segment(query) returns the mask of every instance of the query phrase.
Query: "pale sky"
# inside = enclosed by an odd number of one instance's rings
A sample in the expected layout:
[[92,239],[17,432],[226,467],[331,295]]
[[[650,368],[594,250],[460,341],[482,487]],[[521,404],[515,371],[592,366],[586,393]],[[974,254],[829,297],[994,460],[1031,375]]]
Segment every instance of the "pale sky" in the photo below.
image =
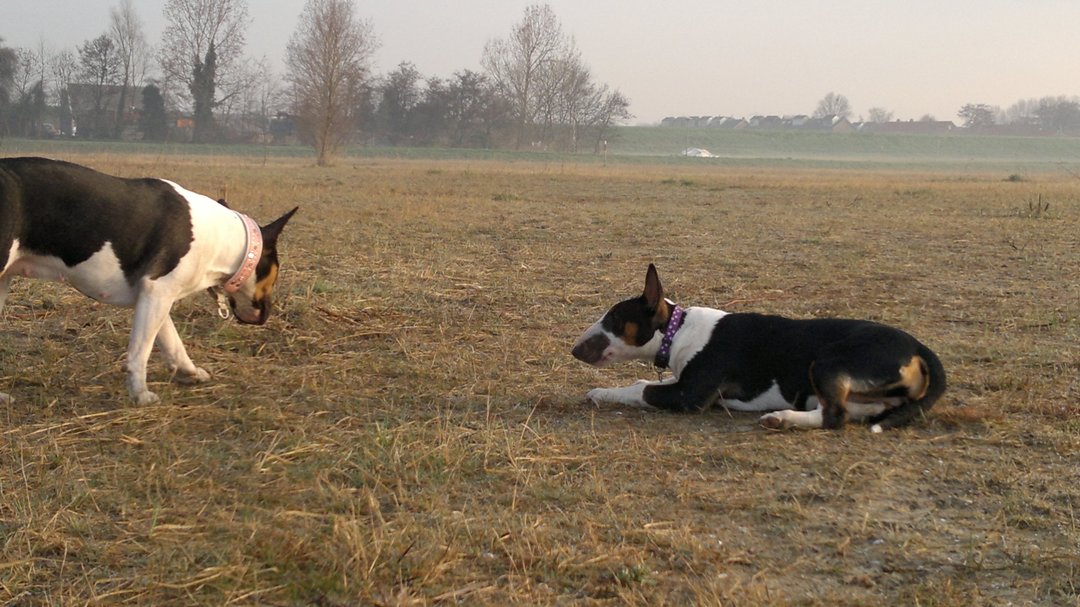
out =
[[[811,114],[824,94],[833,91],[848,97],[856,119],[873,106],[892,111],[897,119],[917,119],[928,113],[938,119],[958,121],[956,111],[967,102],[1007,107],[1022,98],[1080,95],[1080,2],[1073,0],[744,0],[740,2],[717,0],[549,0],[567,35],[573,36],[596,80],[621,90],[631,101],[632,123],[651,123],[672,115]],[[370,19],[381,45],[375,56],[375,72],[385,75],[403,61],[412,61],[424,76],[447,77],[464,68],[479,71],[481,50],[489,38],[506,36],[532,0],[357,0],[360,15]],[[120,0],[0,0],[0,35],[8,46],[72,48],[107,31],[110,8]],[[285,47],[304,4],[302,0],[249,0],[248,56],[269,58],[281,71]],[[151,44],[164,30],[163,0],[134,0]]]

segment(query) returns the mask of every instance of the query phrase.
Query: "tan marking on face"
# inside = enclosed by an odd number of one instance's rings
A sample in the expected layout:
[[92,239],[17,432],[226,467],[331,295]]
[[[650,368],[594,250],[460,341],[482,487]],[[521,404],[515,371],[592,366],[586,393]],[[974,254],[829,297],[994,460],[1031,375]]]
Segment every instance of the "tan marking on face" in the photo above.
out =
[[256,283],[256,287],[254,297],[255,301],[261,301],[270,295],[272,291],[276,281],[278,273],[278,267],[276,264],[271,266],[270,270],[266,277]]
[[633,322],[626,322],[622,332],[621,338],[628,346],[636,346],[636,337],[639,330],[638,324]]
[[928,367],[925,361],[919,356],[913,356],[908,363],[900,367],[900,373],[901,379],[898,383],[907,388],[909,397],[914,400],[922,399],[927,393],[929,386],[929,380]]

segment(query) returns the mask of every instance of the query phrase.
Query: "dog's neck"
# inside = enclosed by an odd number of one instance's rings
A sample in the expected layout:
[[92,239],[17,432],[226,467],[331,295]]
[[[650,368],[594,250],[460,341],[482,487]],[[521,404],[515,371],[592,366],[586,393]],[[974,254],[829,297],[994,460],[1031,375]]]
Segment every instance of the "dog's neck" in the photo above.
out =
[[237,271],[222,285],[226,293],[236,293],[243,285],[254,273],[261,256],[263,243],[260,229],[256,222],[247,215],[237,212],[236,214],[243,223],[246,241],[246,246]]
[[654,360],[655,366],[661,369],[668,368],[670,361],[672,343],[677,332],[682,325],[685,315],[684,309],[669,300],[668,303],[671,310],[669,317],[664,329],[659,347],[655,355]]

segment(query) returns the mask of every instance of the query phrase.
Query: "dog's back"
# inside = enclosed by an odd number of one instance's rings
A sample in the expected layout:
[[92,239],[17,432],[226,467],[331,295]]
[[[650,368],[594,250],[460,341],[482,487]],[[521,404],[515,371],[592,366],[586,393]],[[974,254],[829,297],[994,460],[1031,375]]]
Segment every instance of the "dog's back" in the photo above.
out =
[[127,280],[131,282],[142,276],[157,278],[172,271],[191,247],[193,231],[188,204],[167,182],[157,179],[127,179],[111,176],[71,163],[40,158],[0,158],[0,268],[6,268],[15,242],[22,251],[32,254],[59,258],[69,268],[87,260],[109,242]]

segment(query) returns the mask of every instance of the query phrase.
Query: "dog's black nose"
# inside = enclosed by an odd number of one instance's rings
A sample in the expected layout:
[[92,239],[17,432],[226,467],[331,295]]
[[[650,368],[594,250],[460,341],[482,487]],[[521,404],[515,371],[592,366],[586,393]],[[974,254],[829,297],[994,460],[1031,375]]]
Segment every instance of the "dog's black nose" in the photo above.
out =
[[610,343],[608,337],[602,334],[596,334],[577,343],[572,350],[572,355],[579,360],[588,364],[594,364],[602,357],[603,353]]

